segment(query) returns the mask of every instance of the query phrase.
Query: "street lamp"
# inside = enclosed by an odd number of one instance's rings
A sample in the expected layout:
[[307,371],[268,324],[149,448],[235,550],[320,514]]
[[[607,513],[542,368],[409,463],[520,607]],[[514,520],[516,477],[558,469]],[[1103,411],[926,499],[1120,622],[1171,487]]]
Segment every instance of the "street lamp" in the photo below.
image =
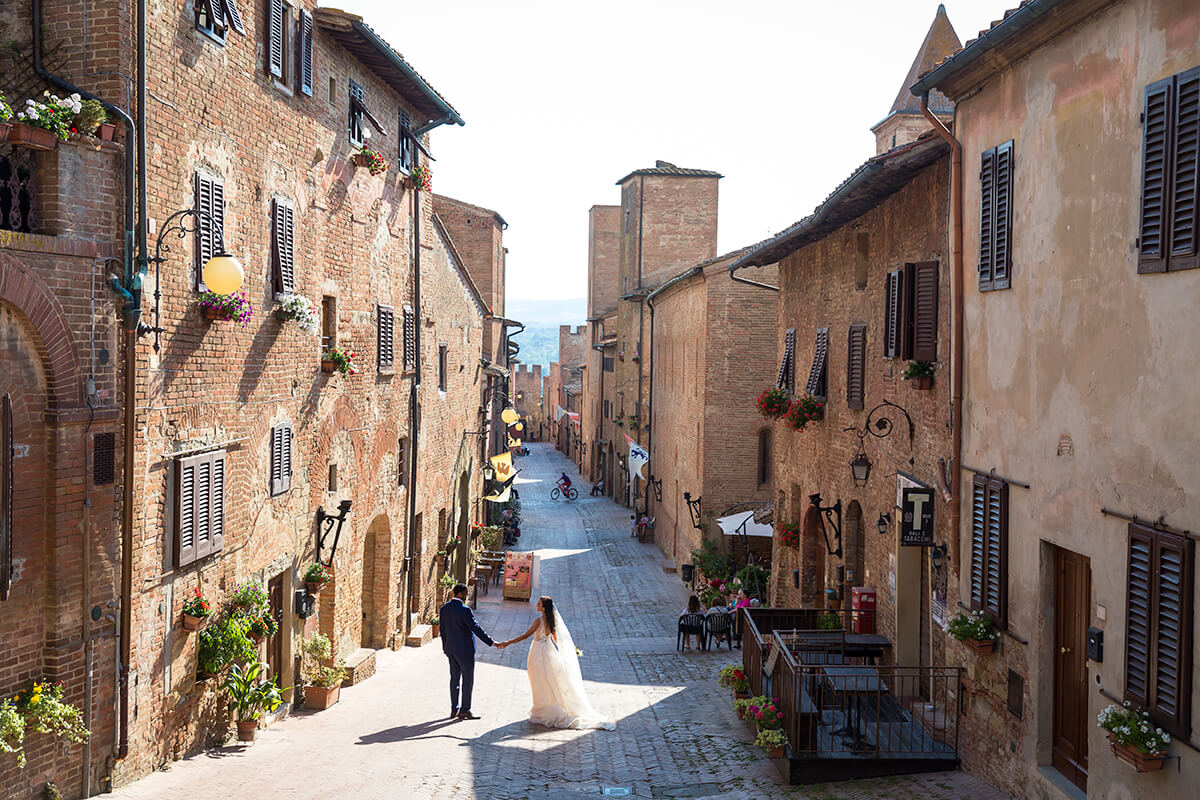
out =
[[911,452],[915,429],[911,416],[904,408],[888,400],[884,401],[869,411],[864,424],[860,429],[852,426],[843,429],[854,433],[859,439],[858,451],[850,465],[855,486],[864,487],[869,479],[872,463],[865,453],[864,442],[866,436],[870,435],[876,438],[887,438],[894,431],[894,424],[891,417],[882,415],[872,423],[872,417],[883,409],[892,408],[903,414],[908,423],[909,440]]
[[244,271],[239,261],[225,251],[222,226],[209,213],[196,209],[187,209],[176,212],[167,218],[157,236],[153,261],[155,265],[155,324],[151,326],[139,322],[138,335],[144,335],[153,332],[155,336],[154,351],[160,351],[160,334],[165,330],[160,324],[161,300],[161,265],[166,259],[162,254],[171,250],[164,240],[168,233],[174,233],[181,239],[192,233],[200,232],[201,224],[206,221],[218,238],[218,251],[202,266],[202,281],[209,291],[219,295],[227,295],[241,288],[244,278]]
[[876,526],[878,531],[881,535],[886,535],[891,523],[891,518],[889,513],[885,512],[879,515]]
[[930,552],[930,557],[931,565],[934,570],[940,570],[943,566],[948,549],[948,545],[944,542],[939,545],[933,545]]
[[507,425],[511,425],[515,423],[519,420],[519,415],[515,409],[508,407],[501,412],[501,420]]
[[[850,463],[853,481],[857,487],[864,487],[868,482],[871,470],[872,463],[863,450],[861,449]],[[860,439],[860,449],[863,443]]]

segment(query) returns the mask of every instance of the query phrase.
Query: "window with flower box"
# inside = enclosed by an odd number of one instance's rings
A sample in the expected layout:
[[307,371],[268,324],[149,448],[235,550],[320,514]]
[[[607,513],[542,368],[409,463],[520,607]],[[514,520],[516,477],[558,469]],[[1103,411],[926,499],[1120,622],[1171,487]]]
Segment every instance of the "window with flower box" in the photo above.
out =
[[364,122],[369,122],[372,127],[382,135],[386,136],[387,132],[368,108],[365,102],[365,93],[363,87],[350,78],[349,85],[350,105],[348,131],[349,141],[352,146],[362,147],[371,134],[366,128]]
[[207,261],[222,250],[224,226],[224,214],[225,206],[223,181],[219,178],[197,171],[194,176],[195,190],[195,209],[200,212],[195,234],[195,274],[194,283],[196,290],[202,292],[208,290],[203,281],[203,268]]

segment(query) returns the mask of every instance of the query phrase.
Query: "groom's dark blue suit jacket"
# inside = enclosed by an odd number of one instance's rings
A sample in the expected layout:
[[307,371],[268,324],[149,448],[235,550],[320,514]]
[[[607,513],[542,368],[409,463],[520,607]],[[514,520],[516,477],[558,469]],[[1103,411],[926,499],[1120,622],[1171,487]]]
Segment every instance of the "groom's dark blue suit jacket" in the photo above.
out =
[[478,624],[471,609],[459,599],[455,598],[441,606],[440,617],[441,635],[444,653],[466,659],[473,659],[475,652],[474,636],[477,636],[489,646],[494,644],[493,640]]

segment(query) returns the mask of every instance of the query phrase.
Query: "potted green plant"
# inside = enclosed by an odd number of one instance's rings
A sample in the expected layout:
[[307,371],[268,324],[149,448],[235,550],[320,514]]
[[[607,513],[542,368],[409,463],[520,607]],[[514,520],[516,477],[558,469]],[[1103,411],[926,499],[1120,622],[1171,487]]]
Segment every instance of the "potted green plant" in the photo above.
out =
[[958,613],[947,622],[947,631],[952,637],[965,644],[978,655],[988,654],[994,651],[996,641],[999,637],[999,632],[995,630],[989,617],[976,611],[968,613]]
[[17,708],[14,699],[0,700],[0,753],[12,753],[16,755],[18,767],[23,768],[26,762],[23,746],[25,734],[25,718]]
[[257,654],[255,646],[246,633],[249,625],[247,620],[237,616],[227,615],[206,626],[200,633],[197,653],[198,671],[201,680],[217,676],[232,664],[246,663],[255,659]]
[[372,176],[384,173],[388,170],[390,165],[386,158],[379,152],[364,145],[354,154],[353,159],[354,163],[358,166],[365,166]]
[[308,298],[302,295],[291,294],[278,298],[279,304],[274,313],[277,319],[284,322],[294,322],[305,332],[314,336],[319,335],[320,329],[316,304]]
[[790,405],[790,399],[786,390],[777,387],[764,390],[757,399],[756,405],[760,414],[769,419],[781,419],[787,412]]
[[747,710],[751,702],[750,697],[743,697],[741,698],[737,698],[733,701],[733,705],[739,720],[745,721]]
[[202,623],[211,613],[211,603],[204,597],[200,588],[196,586],[193,590],[193,596],[184,603],[182,611],[183,617],[182,626],[183,630],[192,632],[197,631]]
[[1117,759],[1131,766],[1138,772],[1161,771],[1171,739],[1170,734],[1153,725],[1147,712],[1138,712],[1127,700],[1122,707],[1111,703],[1098,714],[1098,726],[1107,732],[1112,752]]
[[13,116],[13,111],[11,107],[8,103],[4,94],[0,91],[0,142],[6,141],[10,130],[13,126],[11,121]]
[[342,349],[332,344],[321,356],[321,367],[323,372],[332,374],[335,370],[344,375],[356,375],[357,371],[354,361],[356,354],[352,351]]
[[341,659],[334,665],[329,664],[333,658],[332,644],[327,636],[319,633],[304,641],[302,648],[302,674],[304,682],[304,706],[319,710],[326,709],[337,702],[340,696],[340,685],[348,674]]
[[46,91],[42,100],[27,99],[25,107],[16,113],[12,120],[13,125],[8,135],[8,141],[15,146],[33,150],[47,151],[57,149],[59,141],[68,139],[70,135],[70,126],[75,114],[79,112],[82,102],[79,94],[74,94],[66,98],[61,98]]
[[106,112],[105,120],[100,123],[97,131],[99,138],[103,141],[113,141],[115,130],[115,119],[111,113]]
[[735,699],[749,697],[749,682],[742,668],[737,665],[728,665],[720,670],[718,674],[718,685],[733,690]]
[[254,740],[259,718],[263,711],[272,712],[282,703],[281,691],[274,679],[264,681],[262,677],[265,665],[257,661],[244,667],[236,664],[232,666],[221,687],[230,694],[230,710],[236,715],[236,722],[239,741],[249,742]]
[[779,729],[770,728],[768,729],[760,729],[757,734],[755,744],[767,752],[768,757],[773,758],[782,758],[784,755],[784,748],[787,743],[786,736],[783,731]]
[[439,581],[439,585],[444,588],[449,589],[456,585],[457,581],[453,575],[447,573],[442,575]]
[[817,621],[818,629],[823,630],[829,630],[836,631],[842,629],[842,623],[841,616],[837,613],[833,611],[827,611],[819,616]]
[[229,601],[232,608],[235,612],[239,612],[251,617],[264,612],[268,605],[268,598],[265,590],[261,584],[256,581],[248,581],[239,585],[231,595]]
[[253,316],[254,308],[248,297],[244,291],[235,292],[228,295],[220,295],[210,291],[205,291],[197,303],[203,317],[208,321],[223,320],[230,320],[240,323],[244,329]]
[[840,608],[841,600],[840,594],[836,587],[830,587],[825,590],[825,592],[827,607],[835,610]]
[[45,733],[76,742],[85,742],[91,733],[84,724],[82,710],[64,700],[64,684],[41,679],[33,681],[13,698],[0,702],[0,752],[11,752],[16,754],[19,768],[25,766],[23,743],[27,732]]
[[75,114],[72,124],[73,129],[80,134],[95,139],[99,126],[108,119],[108,112],[98,100],[87,99],[81,101],[79,110]]
[[440,617],[436,616],[431,616],[427,619],[427,623],[431,626],[433,638],[438,638],[440,633]]
[[333,579],[333,574],[329,568],[319,562],[315,562],[308,566],[303,574],[303,580],[307,592],[312,595],[316,595],[320,592],[324,585]]
[[249,621],[247,632],[252,641],[259,643],[264,639],[274,635],[278,632],[279,624],[269,612],[252,616]]
[[934,371],[934,365],[932,362],[912,360],[908,362],[906,368],[902,374],[902,379],[908,381],[912,381],[915,388],[919,390],[926,390],[932,387]]

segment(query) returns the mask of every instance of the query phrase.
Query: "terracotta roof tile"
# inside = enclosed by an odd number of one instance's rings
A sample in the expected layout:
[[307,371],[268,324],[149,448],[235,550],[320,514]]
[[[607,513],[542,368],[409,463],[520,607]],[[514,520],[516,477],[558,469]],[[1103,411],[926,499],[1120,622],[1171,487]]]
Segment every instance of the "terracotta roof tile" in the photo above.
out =
[[679,167],[669,162],[658,160],[655,167],[635,170],[616,182],[618,186],[633,176],[642,175],[658,175],[682,177],[698,177],[723,178],[723,174],[713,171]]

